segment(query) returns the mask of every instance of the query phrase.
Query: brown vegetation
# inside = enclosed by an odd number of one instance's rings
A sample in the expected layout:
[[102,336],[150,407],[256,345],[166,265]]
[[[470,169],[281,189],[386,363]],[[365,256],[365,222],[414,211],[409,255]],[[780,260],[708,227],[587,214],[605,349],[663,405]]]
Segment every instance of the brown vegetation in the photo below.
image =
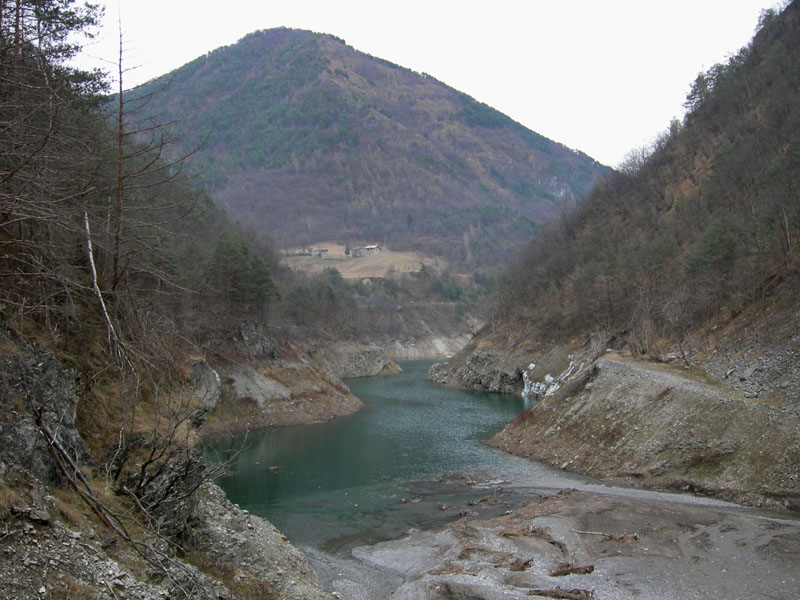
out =
[[800,137],[800,73],[796,68],[800,43],[800,8],[793,2],[780,15],[767,11],[760,29],[750,45],[698,77],[687,100],[688,113],[682,122],[675,121],[650,150],[632,153],[623,168],[598,185],[578,208],[565,213],[553,224],[544,228],[512,266],[498,292],[499,314],[505,322],[522,323],[549,339],[593,331],[622,337],[636,354],[660,356],[665,340],[681,341],[690,328],[711,319],[727,320],[758,299],[795,297],[800,286]]
[[[187,118],[187,148],[206,140],[192,162],[215,199],[255,230],[269,231],[282,249],[329,240],[364,239],[390,245],[397,250],[415,249],[470,266],[504,264],[542,221],[583,195],[606,169],[588,157],[530,131],[491,108],[431,78],[356,51],[335,37],[297,30],[279,29],[251,33],[234,45],[218,49],[161,78],[173,82],[152,104],[152,112]],[[146,94],[161,82],[157,81],[136,92]]]

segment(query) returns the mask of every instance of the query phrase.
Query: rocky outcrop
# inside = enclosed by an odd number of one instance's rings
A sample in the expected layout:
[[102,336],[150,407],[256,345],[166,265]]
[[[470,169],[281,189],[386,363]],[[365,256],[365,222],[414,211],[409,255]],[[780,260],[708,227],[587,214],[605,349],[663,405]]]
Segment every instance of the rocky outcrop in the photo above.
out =
[[85,444],[75,427],[76,411],[76,375],[73,370],[65,369],[59,360],[48,352],[37,352],[26,356],[15,358],[2,366],[0,377],[0,469],[1,476],[7,465],[15,465],[23,469],[41,482],[50,483],[61,481],[61,476],[52,460],[42,430],[49,432],[74,459],[79,464],[89,464],[91,460]]
[[575,374],[562,390],[542,398],[539,403],[493,438],[493,445],[567,469],[602,478],[623,480],[651,488],[694,491],[749,504],[766,504],[800,511],[800,419],[790,411],[791,403],[777,396],[760,402],[709,377],[705,372],[673,364],[648,363],[611,354],[597,360],[591,367]]
[[279,410],[280,404],[291,399],[292,393],[290,389],[268,374],[265,370],[260,371],[245,364],[231,363],[219,367],[220,372],[224,375],[229,394],[238,399],[249,398],[263,411],[272,412]]
[[[198,500],[180,556],[175,553],[175,546],[147,533],[137,533],[138,552],[134,546],[112,536],[97,522],[81,515],[83,511],[59,498],[44,494],[19,493],[20,482],[17,477],[10,516],[3,515],[2,554],[13,559],[0,560],[0,598],[94,598],[102,600],[162,600],[166,598],[189,598],[203,600],[258,598],[294,598],[298,600],[321,600],[334,598],[322,588],[304,555],[266,521],[248,514],[227,501],[222,490],[208,482],[197,492]],[[143,562],[145,547],[159,548],[159,569],[152,563]],[[63,519],[60,514],[68,514],[69,520]]]
[[448,386],[479,391],[521,394],[536,379],[543,383],[549,378],[562,374],[570,376],[572,364],[587,364],[599,355],[602,345],[598,339],[590,338],[583,345],[566,344],[541,345],[529,341],[514,345],[508,345],[485,332],[470,342],[463,350],[446,362],[433,365],[428,374],[430,379]]
[[311,359],[318,361],[335,377],[339,379],[374,376],[382,374],[396,373],[400,370],[389,357],[384,349],[376,345],[344,342],[340,342],[321,347],[311,348]]
[[470,353],[458,365],[451,365],[447,363],[438,363],[432,366],[429,372],[429,378],[436,382],[467,389],[485,391],[505,393],[519,393],[523,385],[522,369],[518,367],[504,368],[501,363],[502,358],[500,354],[491,350],[477,349]]
[[748,398],[768,398],[775,395],[786,399],[790,410],[800,416],[800,310],[788,311],[772,306],[767,306],[744,313],[724,326],[714,326],[709,331],[690,337],[689,350],[691,363],[700,365],[713,376],[728,386],[741,392]]
[[278,352],[278,342],[270,335],[265,327],[253,322],[244,322],[238,328],[235,343],[236,348],[240,353],[251,360],[266,359],[273,359],[277,358]]
[[302,424],[326,420],[355,412],[363,405],[338,378],[331,374],[325,365],[313,362],[298,354],[295,359],[281,359],[251,363],[240,362],[220,356],[215,357],[213,365],[222,380],[220,401],[201,430],[203,435],[213,437],[266,427]]
[[193,551],[202,553],[203,559],[213,566],[213,570],[226,574],[226,579],[242,589],[253,591],[257,590],[262,594],[258,597],[293,598],[308,600],[332,599],[331,595],[322,589],[316,574],[303,554],[288,542],[286,538],[266,520],[252,515],[230,502],[218,486],[208,483],[198,490],[198,502],[192,517],[189,543]]
[[[624,349],[624,335],[613,341],[591,338],[581,344],[537,344],[502,331],[481,333],[460,355],[431,369],[431,378],[454,387],[521,393],[534,407],[493,439],[498,447],[572,471],[658,489],[688,490],[749,504],[763,504],[800,510],[800,368],[800,316],[795,307],[764,306],[724,324],[692,333],[671,351],[662,352],[665,361],[634,360]],[[610,351],[605,345],[614,343],[620,351]]]
[[[265,520],[251,516],[226,500],[223,491],[208,481],[208,468],[198,452],[170,435],[156,440],[135,431],[111,455],[102,457],[106,467],[92,474],[93,459],[76,426],[77,376],[52,354],[37,351],[7,360],[0,370],[0,554],[9,560],[0,560],[0,598],[80,598],[154,600],[166,598],[235,599],[256,597],[319,600],[333,597],[323,590],[305,557]],[[189,381],[213,397],[216,375],[208,365],[197,363],[189,368]],[[141,457],[150,458],[150,469]],[[122,468],[137,459],[141,462]],[[117,478],[108,477],[117,470]]]
[[[341,380],[350,377],[361,377],[398,372],[399,368],[380,346],[356,342],[336,342],[314,338],[305,340],[295,331],[291,342],[278,342],[275,336],[286,338],[286,333],[257,323],[247,322],[237,327],[232,334],[219,334],[207,346],[208,363],[200,360],[189,367],[188,376],[197,396],[203,399],[205,407],[214,407],[202,429],[203,435],[216,436],[264,427],[300,424],[325,420],[352,413],[363,405]],[[219,393],[216,394],[214,374],[219,376]],[[217,395],[218,403],[210,400]]]
[[193,389],[194,394],[196,395],[206,411],[210,411],[214,409],[220,397],[221,385],[219,374],[209,365],[207,361],[201,359],[191,362],[187,369],[187,378]]

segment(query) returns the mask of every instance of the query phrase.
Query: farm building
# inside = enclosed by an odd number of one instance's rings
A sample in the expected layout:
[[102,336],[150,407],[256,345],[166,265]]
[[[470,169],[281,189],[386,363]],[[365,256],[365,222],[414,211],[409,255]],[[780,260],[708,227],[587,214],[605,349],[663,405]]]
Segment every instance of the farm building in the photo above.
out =
[[351,255],[355,258],[377,254],[381,252],[381,247],[376,244],[369,245],[360,247],[356,247],[351,250]]

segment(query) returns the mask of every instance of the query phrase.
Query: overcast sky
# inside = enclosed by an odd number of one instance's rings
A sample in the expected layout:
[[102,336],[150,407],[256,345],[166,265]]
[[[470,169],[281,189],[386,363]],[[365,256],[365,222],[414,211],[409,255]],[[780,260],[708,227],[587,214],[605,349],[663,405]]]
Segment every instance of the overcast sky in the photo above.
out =
[[215,2],[192,0],[108,0],[105,23],[97,39],[85,47],[85,60],[103,67],[102,60],[114,60],[118,43],[117,21],[120,9],[128,66],[138,66],[125,76],[127,87],[163,74],[216,47],[233,44],[249,32],[283,26],[336,35],[358,50],[431,76],[497,109],[536,132],[585,153],[610,166],[617,166],[630,150],[649,144],[676,117],[681,118],[686,94],[697,73],[721,61],[751,40],[761,9],[778,6],[769,0],[548,0],[406,0],[402,3],[376,0],[226,0]]

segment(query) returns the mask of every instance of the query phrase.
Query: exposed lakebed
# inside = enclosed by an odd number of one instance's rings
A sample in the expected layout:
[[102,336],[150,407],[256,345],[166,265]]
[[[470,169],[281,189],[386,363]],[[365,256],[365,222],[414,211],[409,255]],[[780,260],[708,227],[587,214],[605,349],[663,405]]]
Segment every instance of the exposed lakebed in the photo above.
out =
[[[734,589],[760,574],[766,581],[750,590],[795,593],[800,583],[794,577],[800,543],[800,529],[794,521],[772,520],[747,509],[708,499],[608,486],[491,448],[484,441],[525,408],[519,397],[458,391],[436,385],[425,379],[430,361],[410,361],[401,375],[348,380],[349,387],[366,405],[357,414],[327,422],[251,433],[231,475],[219,481],[229,498],[252,513],[266,517],[307,553],[329,587],[350,598],[384,598],[395,592],[402,597],[462,597],[467,588],[449,595],[422,589],[450,590],[461,578],[477,598],[566,584],[547,575],[558,559],[536,551],[524,576],[498,567],[506,555],[522,551],[504,547],[509,522],[519,531],[535,531],[540,523],[563,537],[568,559],[593,560],[596,574],[578,578],[587,590],[604,590],[614,599],[657,593],[640,561],[670,540],[688,540],[679,550],[656,550],[662,561],[651,565],[665,583],[657,592],[658,597],[695,597],[713,574],[746,561],[755,572],[745,568],[735,582],[725,575],[716,583]],[[459,521],[464,516],[480,531],[501,531],[494,543],[484,533],[459,540],[459,529],[434,542],[423,531],[400,540],[409,531],[424,530]],[[612,557],[603,551],[611,547],[602,543],[595,549],[595,529],[616,537],[636,531],[636,543],[619,545]],[[541,509],[520,509],[525,503],[570,487],[589,493],[543,503]],[[702,561],[710,566],[697,581],[682,583],[687,562]],[[718,551],[723,531],[736,529],[739,537],[733,550]],[[419,565],[420,549],[433,543],[442,550]],[[580,540],[572,531],[592,530]],[[706,547],[693,542],[708,537]],[[591,522],[590,515],[605,515]]]

